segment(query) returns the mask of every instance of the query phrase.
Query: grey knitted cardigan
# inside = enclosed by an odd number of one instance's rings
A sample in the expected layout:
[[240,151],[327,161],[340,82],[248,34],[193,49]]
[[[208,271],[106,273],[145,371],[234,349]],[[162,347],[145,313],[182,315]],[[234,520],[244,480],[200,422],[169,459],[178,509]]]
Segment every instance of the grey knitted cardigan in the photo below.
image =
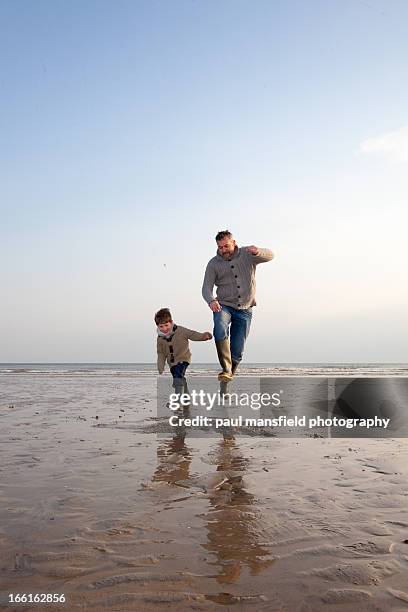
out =
[[217,288],[216,297],[220,304],[229,306],[239,309],[246,309],[256,305],[255,295],[256,291],[256,285],[255,276],[256,266],[260,263],[271,261],[274,256],[271,250],[264,248],[260,248],[257,255],[253,255],[247,251],[247,247],[236,247],[232,257],[228,260],[224,260],[219,253],[208,262],[205,273],[202,289],[202,295],[204,299],[208,304],[215,299],[213,295],[214,284]]

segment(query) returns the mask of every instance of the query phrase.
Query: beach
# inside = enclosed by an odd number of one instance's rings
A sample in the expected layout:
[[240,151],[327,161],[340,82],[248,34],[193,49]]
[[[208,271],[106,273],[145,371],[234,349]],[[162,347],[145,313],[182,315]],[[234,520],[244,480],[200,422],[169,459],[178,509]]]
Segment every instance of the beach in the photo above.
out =
[[[283,437],[237,434],[234,440],[224,440],[222,433],[206,439],[165,431],[157,414],[157,386],[154,368],[57,368],[36,369],[32,367],[4,367],[0,375],[0,441],[2,452],[0,488],[1,607],[8,610],[185,610],[374,611],[408,610],[408,444],[406,438],[371,438]],[[63,594],[66,602],[44,603],[13,603],[9,594],[44,594]],[[347,370],[357,375],[407,376],[406,368],[357,367]],[[242,373],[249,376],[293,374],[293,369],[280,367],[277,372],[270,368],[249,368]],[[303,368],[302,375],[322,375],[328,368]],[[196,368],[192,375],[211,374],[211,368]],[[337,376],[341,368],[329,370]]]

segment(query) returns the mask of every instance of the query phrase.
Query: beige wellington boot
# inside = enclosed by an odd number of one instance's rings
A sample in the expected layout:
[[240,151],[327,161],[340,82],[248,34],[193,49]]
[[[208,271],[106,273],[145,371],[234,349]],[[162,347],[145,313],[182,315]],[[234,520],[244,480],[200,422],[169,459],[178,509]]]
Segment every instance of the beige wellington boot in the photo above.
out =
[[220,372],[218,376],[218,380],[227,382],[233,379],[232,370],[232,363],[230,349],[230,342],[228,338],[223,340],[216,342],[216,346],[218,355],[219,362],[222,368],[222,372]]

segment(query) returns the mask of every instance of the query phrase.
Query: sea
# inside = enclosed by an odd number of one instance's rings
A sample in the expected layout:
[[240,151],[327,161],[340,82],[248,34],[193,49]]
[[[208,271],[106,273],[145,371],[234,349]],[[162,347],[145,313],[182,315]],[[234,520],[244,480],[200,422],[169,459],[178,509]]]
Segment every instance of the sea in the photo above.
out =
[[[408,363],[242,363],[239,369],[239,376],[245,376],[266,377],[271,376],[350,376],[354,377],[369,376],[408,376]],[[14,376],[19,375],[57,377],[69,378],[76,377],[121,377],[125,378],[152,377],[157,377],[156,363],[0,363],[0,376]],[[204,376],[213,374],[219,371],[219,365],[214,363],[194,363],[189,368],[188,372],[189,376]]]

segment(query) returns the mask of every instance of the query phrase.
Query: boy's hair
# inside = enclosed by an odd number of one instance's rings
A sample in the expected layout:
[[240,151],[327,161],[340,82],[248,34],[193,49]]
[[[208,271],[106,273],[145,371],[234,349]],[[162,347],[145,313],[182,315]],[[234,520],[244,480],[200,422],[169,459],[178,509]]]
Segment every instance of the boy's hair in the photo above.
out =
[[228,230],[222,230],[224,231],[219,231],[216,236],[215,239],[217,242],[225,238],[232,238],[232,233]]
[[166,323],[172,321],[172,316],[170,310],[167,308],[161,308],[160,310],[156,312],[154,319],[157,325]]

